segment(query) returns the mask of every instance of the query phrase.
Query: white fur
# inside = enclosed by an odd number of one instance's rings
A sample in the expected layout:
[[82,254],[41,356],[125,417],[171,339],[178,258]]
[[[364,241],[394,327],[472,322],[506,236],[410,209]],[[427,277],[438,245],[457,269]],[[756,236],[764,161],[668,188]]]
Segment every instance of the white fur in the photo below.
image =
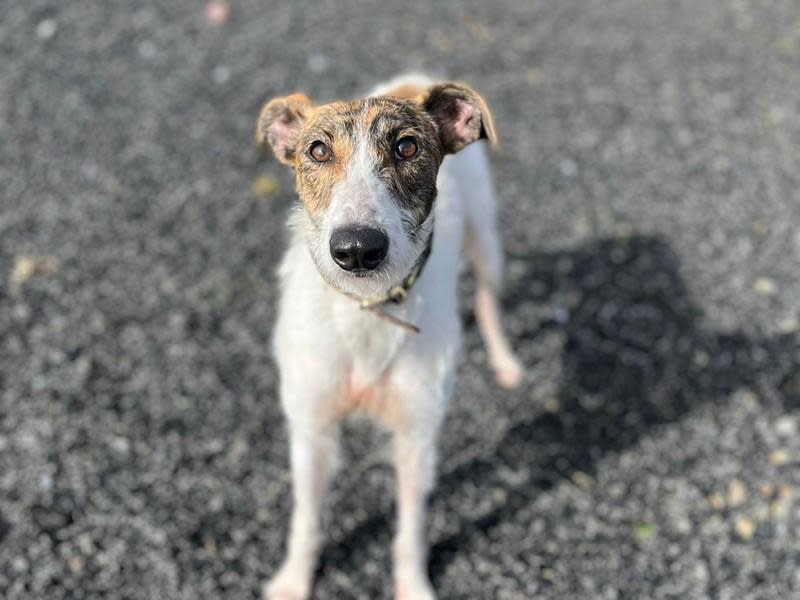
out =
[[[485,148],[478,143],[444,160],[438,176],[438,196],[428,226],[434,225],[433,249],[422,274],[404,304],[385,306],[390,313],[421,328],[417,335],[360,308],[355,300],[337,291],[332,285],[361,297],[377,297],[403,280],[422,250],[423,241],[413,244],[403,230],[400,211],[371,169],[368,139],[361,138],[346,180],[334,189],[331,205],[318,227],[300,209],[291,216],[292,241],[280,268],[282,295],[273,346],[281,374],[281,399],[290,429],[294,503],[286,560],[264,593],[271,600],[298,600],[308,598],[319,539],[319,512],[328,483],[335,469],[340,407],[349,389],[392,389],[392,415],[386,423],[394,429],[398,493],[398,528],[394,545],[394,569],[397,600],[431,600],[435,596],[426,576],[425,501],[434,479],[437,434],[450,400],[461,342],[457,292],[458,269],[465,232],[469,232],[470,255],[475,263],[481,292],[486,297],[477,308],[492,363],[501,383],[517,384],[522,372],[500,328],[499,309],[494,293],[500,282],[501,255],[494,222],[494,201]],[[353,223],[382,227],[391,239],[386,265],[380,278],[358,278],[339,269],[329,256],[328,241],[334,227]]]

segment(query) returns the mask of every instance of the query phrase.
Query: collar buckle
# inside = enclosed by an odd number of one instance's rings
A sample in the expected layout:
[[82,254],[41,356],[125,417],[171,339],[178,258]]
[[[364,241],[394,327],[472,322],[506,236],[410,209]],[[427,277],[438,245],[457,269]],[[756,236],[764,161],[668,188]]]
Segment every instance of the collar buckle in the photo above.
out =
[[405,301],[408,297],[408,289],[404,286],[398,286],[391,289],[388,293],[388,300],[396,304],[399,304]]

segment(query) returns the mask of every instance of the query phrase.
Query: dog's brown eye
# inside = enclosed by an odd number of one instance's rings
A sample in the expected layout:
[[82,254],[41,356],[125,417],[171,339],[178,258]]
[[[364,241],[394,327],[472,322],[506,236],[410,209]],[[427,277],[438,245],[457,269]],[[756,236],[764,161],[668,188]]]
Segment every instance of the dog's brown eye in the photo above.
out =
[[313,143],[309,151],[310,156],[317,162],[324,162],[328,161],[332,159],[332,153],[329,147],[322,142],[318,141]]
[[414,157],[417,153],[418,148],[415,140],[411,137],[404,137],[397,141],[395,145],[395,153],[398,159],[407,160]]

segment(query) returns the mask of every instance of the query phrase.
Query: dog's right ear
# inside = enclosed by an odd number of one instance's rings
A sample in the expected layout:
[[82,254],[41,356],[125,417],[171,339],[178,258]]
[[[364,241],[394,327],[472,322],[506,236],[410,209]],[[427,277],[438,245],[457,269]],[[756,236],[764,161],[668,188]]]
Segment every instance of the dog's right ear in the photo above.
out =
[[263,147],[269,144],[278,160],[287,164],[294,165],[295,150],[300,130],[305,119],[311,111],[313,104],[309,98],[301,93],[284,97],[276,98],[266,103],[261,110],[256,129],[256,143]]

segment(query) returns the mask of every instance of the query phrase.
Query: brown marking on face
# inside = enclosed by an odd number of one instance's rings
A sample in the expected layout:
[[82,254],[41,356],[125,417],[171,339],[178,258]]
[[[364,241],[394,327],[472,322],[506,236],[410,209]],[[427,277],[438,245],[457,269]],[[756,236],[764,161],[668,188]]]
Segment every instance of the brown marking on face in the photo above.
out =
[[[426,219],[430,212],[437,194],[436,179],[443,156],[436,126],[430,115],[414,102],[394,97],[371,98],[372,105],[369,114],[368,127],[369,137],[375,145],[377,153],[377,176],[388,186],[397,202],[409,215],[408,228],[412,231]],[[412,138],[417,147],[416,155],[403,160],[397,153],[397,142],[405,138]]]
[[[351,133],[355,127],[357,116],[352,103],[333,103],[318,108],[304,124],[299,134],[295,154],[296,185],[299,197],[312,219],[316,219],[329,206],[334,185],[345,178],[347,174],[347,166],[354,152],[354,139]],[[316,141],[322,142],[330,148],[332,156],[330,160],[325,162],[318,162],[311,157],[309,151]]]

